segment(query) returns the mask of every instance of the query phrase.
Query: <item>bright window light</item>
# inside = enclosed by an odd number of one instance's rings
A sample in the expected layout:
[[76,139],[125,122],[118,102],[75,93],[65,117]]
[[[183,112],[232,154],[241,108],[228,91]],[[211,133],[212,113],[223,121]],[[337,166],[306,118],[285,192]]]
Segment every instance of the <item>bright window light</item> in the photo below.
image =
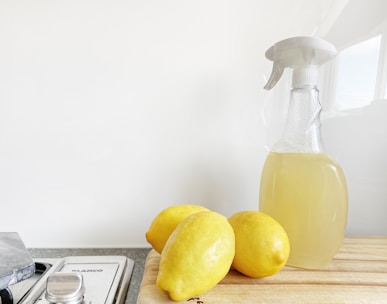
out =
[[338,63],[336,94],[336,110],[343,110],[357,108],[365,106],[371,103],[374,98],[377,78],[379,54],[381,40],[381,35],[352,46],[340,52]]

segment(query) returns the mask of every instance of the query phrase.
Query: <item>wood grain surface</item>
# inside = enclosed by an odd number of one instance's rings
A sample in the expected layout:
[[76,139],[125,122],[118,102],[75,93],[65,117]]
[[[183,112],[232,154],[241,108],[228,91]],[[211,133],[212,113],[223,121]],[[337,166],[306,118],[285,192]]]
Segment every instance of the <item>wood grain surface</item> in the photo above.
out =
[[210,291],[194,298],[179,302],[171,301],[167,294],[156,287],[156,280],[160,256],[156,251],[152,250],[147,257],[144,274],[137,302],[138,304],[161,303],[181,303],[196,304],[219,303],[264,303],[299,304],[346,303],[351,304],[362,303],[383,304],[387,303],[387,237],[346,237],[340,251],[328,266],[320,270],[306,270],[289,267],[285,267],[278,273],[270,277],[258,279],[250,278],[232,270],[228,274],[225,278]]

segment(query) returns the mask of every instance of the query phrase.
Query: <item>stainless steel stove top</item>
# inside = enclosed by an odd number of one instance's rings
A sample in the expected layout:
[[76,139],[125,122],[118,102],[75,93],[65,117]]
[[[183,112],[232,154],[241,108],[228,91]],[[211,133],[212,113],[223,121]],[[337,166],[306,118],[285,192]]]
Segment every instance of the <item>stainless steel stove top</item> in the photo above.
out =
[[[36,268],[35,275],[29,278],[9,287],[9,296],[3,294],[1,304],[11,303],[30,304],[34,303],[46,304],[56,297],[63,303],[64,299],[68,299],[68,304],[79,303],[73,301],[80,296],[83,304],[124,304],[134,266],[134,261],[124,256],[71,256],[61,259],[34,259]],[[51,291],[57,295],[48,294],[48,290]],[[83,292],[75,296],[74,292]],[[51,288],[47,290],[48,284],[51,284]],[[76,284],[82,284],[82,286],[76,286]]]

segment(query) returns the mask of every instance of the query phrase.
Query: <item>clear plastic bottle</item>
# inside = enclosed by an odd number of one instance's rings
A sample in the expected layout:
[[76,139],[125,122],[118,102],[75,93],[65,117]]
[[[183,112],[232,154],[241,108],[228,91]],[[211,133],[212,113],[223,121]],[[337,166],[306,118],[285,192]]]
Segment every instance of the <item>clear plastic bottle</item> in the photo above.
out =
[[318,66],[331,58],[336,54],[335,48],[325,41],[311,37],[295,37],[280,42],[267,51],[266,56],[274,62],[273,74],[265,88],[271,89],[281,76],[284,68],[289,67],[294,69],[293,76],[293,87],[291,91],[288,118],[283,137],[268,154],[263,170],[261,178],[259,209],[273,217],[280,222],[287,232],[290,242],[290,254],[287,265],[301,268],[316,269],[324,267],[338,251],[344,237],[347,218],[347,203],[348,199],[346,183],[343,171],[340,166],[324,151],[320,133],[320,117],[321,108],[317,86]]

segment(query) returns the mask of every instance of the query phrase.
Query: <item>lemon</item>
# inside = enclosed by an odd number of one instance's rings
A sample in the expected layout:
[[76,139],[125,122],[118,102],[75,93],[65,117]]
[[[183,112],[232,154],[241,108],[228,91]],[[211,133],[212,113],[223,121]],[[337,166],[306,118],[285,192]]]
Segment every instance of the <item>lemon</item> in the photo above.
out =
[[226,217],[218,213],[211,211],[204,211],[192,215],[183,220],[177,227],[171,235],[166,244],[161,254],[158,274],[156,283],[159,288],[169,293],[170,298],[175,301],[181,301],[201,294],[210,290],[221,280],[227,275],[234,257],[235,247],[235,239],[233,230]]
[[164,246],[170,235],[179,223],[184,219],[190,215],[202,211],[209,211],[208,209],[199,205],[195,205],[186,204],[182,205],[178,205],[169,207],[161,211],[153,220],[148,230],[145,235],[147,240],[158,253],[162,252]]
[[262,212],[249,210],[236,213],[229,218],[229,221],[234,230],[236,246],[235,255],[232,266],[240,272],[248,276],[258,278],[272,275],[279,271],[286,263],[289,256],[289,252],[290,248],[287,233],[277,221],[268,215]]

